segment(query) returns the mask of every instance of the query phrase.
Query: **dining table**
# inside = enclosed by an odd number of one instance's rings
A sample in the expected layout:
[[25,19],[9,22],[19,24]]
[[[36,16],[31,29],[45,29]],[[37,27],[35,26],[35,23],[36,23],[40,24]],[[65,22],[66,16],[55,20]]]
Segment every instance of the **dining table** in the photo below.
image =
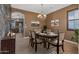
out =
[[[49,42],[49,40],[53,40],[57,38],[59,41],[59,34],[52,32],[43,33],[39,32],[35,32],[35,42],[37,42],[37,39],[40,38],[39,40],[42,40],[44,44],[44,46],[43,44],[44,48],[48,48],[46,47],[47,45],[45,44]],[[37,45],[35,45],[35,50],[37,53]],[[60,50],[56,51],[59,52],[59,51]]]

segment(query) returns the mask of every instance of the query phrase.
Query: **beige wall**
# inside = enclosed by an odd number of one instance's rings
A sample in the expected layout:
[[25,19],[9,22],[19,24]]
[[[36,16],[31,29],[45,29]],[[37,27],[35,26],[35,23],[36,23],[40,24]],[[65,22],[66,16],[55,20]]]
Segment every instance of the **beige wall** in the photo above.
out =
[[[70,10],[77,8],[78,8],[78,5],[77,4],[73,5],[75,4],[71,5],[62,9],[58,10],[47,15],[47,16],[46,20],[40,19],[37,18],[37,16],[38,14],[33,12],[21,10],[19,9],[12,8],[12,12],[17,11],[18,11],[24,14],[25,18],[25,23],[27,27],[25,30],[27,31],[27,30],[31,29],[30,24],[31,26],[31,21],[35,19],[40,21],[40,28],[42,28],[44,24],[47,24],[47,27],[50,29],[54,29],[52,28],[59,29],[62,31],[65,31],[66,33],[65,38],[66,36],[66,39],[70,40],[71,36],[72,38],[73,31],[71,31],[67,30],[67,11]],[[51,22],[50,24],[51,19],[59,19],[60,21],[60,26],[58,27],[51,27]]]
[[[73,31],[71,31],[67,30],[67,11],[70,10],[77,8],[78,8],[78,5],[76,3],[75,5],[71,5],[62,9],[59,10],[52,13],[48,14],[48,16],[46,20],[47,22],[46,23],[49,29],[54,29],[52,28],[59,29],[62,31],[66,31],[66,36],[65,34],[66,39],[70,39],[72,35]],[[59,19],[60,21],[60,26],[56,27],[51,27],[51,22],[50,24],[51,20],[52,19]]]
[[26,30],[25,28],[26,31],[31,29],[31,21],[34,20],[41,22],[40,23],[39,29],[40,28],[42,28],[44,24],[45,24],[44,19],[38,19],[37,17],[38,13],[30,12],[31,11],[26,11],[18,9],[12,8],[12,12],[13,12],[17,11],[22,13],[23,15],[24,13],[25,18]]

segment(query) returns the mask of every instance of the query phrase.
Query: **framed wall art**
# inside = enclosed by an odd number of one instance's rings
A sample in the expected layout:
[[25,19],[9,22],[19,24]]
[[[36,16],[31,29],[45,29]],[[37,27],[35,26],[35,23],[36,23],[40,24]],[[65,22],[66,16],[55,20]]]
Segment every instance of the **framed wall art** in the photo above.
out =
[[59,26],[59,19],[54,19],[56,20],[51,20],[51,26]]
[[40,23],[39,21],[31,21],[31,27],[39,27]]

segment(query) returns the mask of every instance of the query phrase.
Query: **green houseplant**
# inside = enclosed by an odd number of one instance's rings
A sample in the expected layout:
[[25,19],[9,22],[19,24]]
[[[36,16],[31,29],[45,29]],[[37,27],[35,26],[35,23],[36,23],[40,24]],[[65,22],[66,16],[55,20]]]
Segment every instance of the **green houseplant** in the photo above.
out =
[[79,29],[75,29],[74,32],[72,39],[74,41],[78,43],[79,43]]
[[42,31],[43,32],[45,32],[46,34],[47,29],[47,25],[44,25]]

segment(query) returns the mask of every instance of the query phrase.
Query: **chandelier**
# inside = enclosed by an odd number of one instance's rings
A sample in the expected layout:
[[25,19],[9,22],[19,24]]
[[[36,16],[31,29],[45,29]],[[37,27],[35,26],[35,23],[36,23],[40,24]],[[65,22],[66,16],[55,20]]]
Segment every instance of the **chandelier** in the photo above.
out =
[[[37,17],[41,19],[45,19],[46,18],[46,14],[44,14],[42,10],[41,11],[37,16]],[[43,4],[41,4],[41,10],[43,8]]]

